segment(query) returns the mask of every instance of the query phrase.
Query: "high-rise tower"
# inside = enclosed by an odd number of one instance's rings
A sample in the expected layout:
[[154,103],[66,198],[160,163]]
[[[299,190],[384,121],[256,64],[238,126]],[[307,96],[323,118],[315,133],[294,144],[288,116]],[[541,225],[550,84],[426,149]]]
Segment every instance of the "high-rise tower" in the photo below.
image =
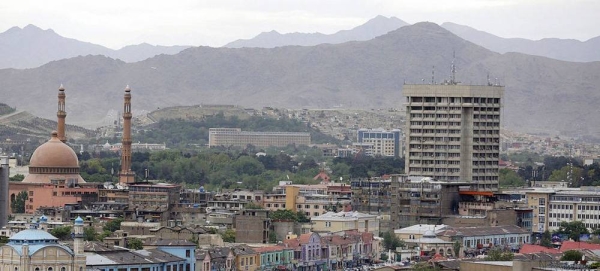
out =
[[406,98],[406,157],[405,172],[410,175],[429,176],[442,181],[449,181],[472,182],[475,189],[496,191],[498,187],[498,168],[500,144],[500,134],[501,102],[503,97],[504,87],[493,85],[480,86],[466,85],[459,85],[453,82],[449,84],[433,85],[404,85],[403,93]]
[[131,91],[128,85],[125,89],[124,99],[123,122],[122,146],[121,155],[121,170],[119,176],[119,183],[124,184],[135,183],[135,174],[131,170],[131,143],[132,145],[131,136],[131,120],[132,116],[131,109]]
[[64,143],[66,143],[67,139],[65,133],[65,117],[66,119],[65,103],[66,95],[64,91],[65,90],[62,84],[59,88],[58,99],[58,109],[57,114],[58,120],[57,129],[58,135],[58,139]]

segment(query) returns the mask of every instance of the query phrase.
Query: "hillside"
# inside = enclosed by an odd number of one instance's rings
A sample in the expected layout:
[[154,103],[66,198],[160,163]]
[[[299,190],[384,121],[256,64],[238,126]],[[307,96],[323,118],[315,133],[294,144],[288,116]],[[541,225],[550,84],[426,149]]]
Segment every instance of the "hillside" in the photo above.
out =
[[241,48],[245,47],[266,48],[270,48],[293,45],[304,46],[312,46],[322,44],[338,44],[351,41],[362,41],[369,40],[409,24],[395,17],[388,18],[380,15],[368,21],[364,24],[349,30],[342,30],[329,35],[320,33],[293,33],[281,34],[274,30],[269,32],[264,32],[251,39],[242,39],[234,41],[223,46],[229,48]]
[[520,38],[502,38],[486,32],[475,29],[471,27],[448,22],[441,25],[446,29],[460,37],[493,51],[501,53],[514,52],[547,57],[560,60],[568,61],[581,62],[600,61],[600,36],[583,42],[577,40],[567,39],[547,38],[539,40],[532,40]]
[[199,47],[187,49],[176,55],[161,55],[140,62],[130,63],[99,56],[87,56],[52,62],[39,68],[24,70],[0,70],[0,79],[6,102],[40,116],[54,116],[55,102],[50,102],[61,82],[66,86],[68,123],[84,125],[102,118],[111,110],[121,110],[124,86],[128,84],[132,87],[133,112],[182,105],[207,104],[229,104],[253,108],[268,106],[280,108],[328,108],[342,106],[346,108],[398,108],[403,106],[402,84],[428,82],[434,65],[437,83],[449,78],[453,52],[456,54],[457,78],[467,84],[485,84],[488,73],[506,86],[504,112],[504,124],[506,128],[520,131],[576,134],[594,134],[600,131],[600,119],[585,112],[597,112],[595,103],[600,97],[600,62],[584,63],[565,62],[541,57],[512,53],[501,55],[462,39],[437,25],[430,23],[410,25],[368,41],[306,47],[292,46],[269,49],[259,48],[243,48],[239,49]]
[[0,34],[0,69],[7,68],[19,68],[17,69],[38,67],[51,61],[79,56],[92,55],[102,55],[128,62],[134,62],[142,60],[161,54],[175,54],[189,47],[190,46],[156,46],[145,44],[126,46],[119,50],[115,50],[91,43],[63,37],[59,35],[51,29],[43,30],[33,25],[28,25],[22,29],[18,27],[14,27]]

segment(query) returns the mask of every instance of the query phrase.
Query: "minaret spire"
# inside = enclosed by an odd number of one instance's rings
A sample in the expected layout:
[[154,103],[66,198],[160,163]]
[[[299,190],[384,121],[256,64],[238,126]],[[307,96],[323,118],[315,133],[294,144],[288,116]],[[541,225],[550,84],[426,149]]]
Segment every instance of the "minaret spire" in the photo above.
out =
[[66,97],[65,90],[62,84],[61,84],[59,88],[58,97],[58,108],[57,115],[58,121],[57,125],[58,139],[62,141],[64,143],[66,143],[67,139],[65,135],[65,120],[67,113],[66,115],[65,106],[65,101]]
[[135,174],[131,170],[131,143],[132,145],[131,136],[131,120],[132,116],[131,109],[131,90],[128,85],[125,89],[124,99],[123,122],[122,144],[121,157],[121,170],[119,176],[119,184],[126,185],[135,182]]

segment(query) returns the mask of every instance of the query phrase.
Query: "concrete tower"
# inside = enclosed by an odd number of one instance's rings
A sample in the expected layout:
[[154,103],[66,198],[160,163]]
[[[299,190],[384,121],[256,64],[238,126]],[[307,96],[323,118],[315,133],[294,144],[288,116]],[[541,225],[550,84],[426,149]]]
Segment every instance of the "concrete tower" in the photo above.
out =
[[472,188],[479,190],[497,191],[498,187],[498,182],[501,112],[504,87],[493,85],[482,86],[470,85],[457,85],[453,80],[451,84],[433,85],[404,85],[403,93],[406,98],[406,157],[405,172],[410,175],[427,176],[443,181],[468,182],[473,183]]
[[76,255],[80,255],[84,253],[84,246],[83,242],[84,234],[83,230],[84,222],[82,218],[78,216],[75,220],[74,223],[74,237],[73,235],[74,240],[74,244],[73,249],[74,247],[74,252]]
[[135,174],[131,170],[131,158],[132,154],[131,147],[132,142],[131,139],[131,120],[132,116],[131,109],[131,91],[128,85],[125,89],[124,99],[123,122],[122,146],[121,155],[121,170],[119,176],[119,184],[127,184],[135,182]]
[[9,202],[9,161],[8,157],[0,157],[0,228],[7,226]]
[[64,143],[66,143],[67,139],[65,135],[65,117],[66,119],[65,103],[66,95],[64,91],[65,90],[62,84],[59,88],[58,99],[58,109],[57,113],[58,121],[57,129],[58,135],[58,139]]

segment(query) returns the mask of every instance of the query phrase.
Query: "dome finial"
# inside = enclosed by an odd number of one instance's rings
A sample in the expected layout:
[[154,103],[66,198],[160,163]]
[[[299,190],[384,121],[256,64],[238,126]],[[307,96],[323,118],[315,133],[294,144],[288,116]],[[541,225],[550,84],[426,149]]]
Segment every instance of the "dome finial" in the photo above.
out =
[[61,82],[59,89],[59,91],[64,91],[65,89],[62,83]]
[[52,139],[53,138],[58,137],[58,132],[56,131],[52,131],[51,134]]
[[125,92],[130,92],[131,90],[128,84],[125,89]]

